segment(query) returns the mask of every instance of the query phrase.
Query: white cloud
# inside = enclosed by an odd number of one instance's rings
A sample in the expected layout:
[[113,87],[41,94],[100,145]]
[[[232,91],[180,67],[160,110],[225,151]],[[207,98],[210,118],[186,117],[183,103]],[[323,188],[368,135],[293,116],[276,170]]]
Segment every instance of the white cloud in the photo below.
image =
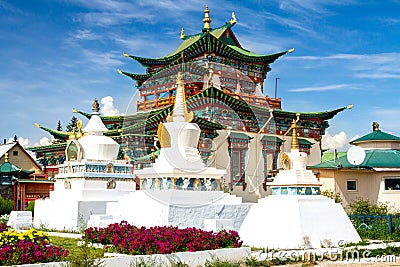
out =
[[114,99],[110,96],[106,96],[101,99],[101,103],[103,106],[101,109],[101,113],[106,116],[116,116],[121,115],[119,110],[114,107]]
[[344,68],[349,70],[353,73],[354,77],[360,78],[379,79],[400,79],[400,53],[382,53],[378,54],[335,54],[327,56],[298,56],[300,57],[292,56],[284,59],[291,60],[298,60],[319,61],[320,63],[331,64],[335,64],[334,61],[341,60],[341,64]]
[[287,11],[298,14],[299,13],[310,16],[310,12],[321,14],[332,14],[325,6],[342,5],[347,5],[355,2],[352,0],[327,0],[323,1],[313,0],[287,0],[283,1],[280,1],[280,8]]
[[42,146],[50,145],[52,143],[48,137],[44,137],[39,140],[39,144]]
[[288,90],[291,92],[299,92],[322,91],[327,91],[338,90],[351,87],[349,84],[338,84],[334,85],[323,86],[309,87],[299,88]]
[[[17,137],[17,139],[20,145],[25,148],[30,146],[30,142],[28,138],[21,137]],[[8,143],[12,143],[14,141],[14,137],[10,137],[8,140]]]
[[335,149],[339,149],[344,148],[347,144],[348,142],[346,133],[342,131],[339,134],[331,135],[327,132],[326,133],[322,138],[322,147],[324,148]]
[[97,34],[92,32],[93,31],[87,30],[78,30],[75,34],[71,35],[75,38],[81,40],[96,40],[100,38],[101,37]]
[[93,63],[93,67],[110,68],[115,68],[119,66],[123,65],[123,62],[119,59],[122,58],[120,53],[112,53],[108,52],[104,53],[99,52],[95,52],[88,50],[84,49],[82,51],[86,60],[91,62]]

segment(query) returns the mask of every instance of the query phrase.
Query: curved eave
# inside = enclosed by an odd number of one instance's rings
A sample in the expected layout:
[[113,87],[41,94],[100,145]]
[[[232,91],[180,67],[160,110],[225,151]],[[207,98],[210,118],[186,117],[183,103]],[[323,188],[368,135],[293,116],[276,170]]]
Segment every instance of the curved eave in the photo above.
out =
[[154,75],[149,73],[147,74],[135,74],[122,71],[120,73],[136,81],[144,82],[145,81],[148,79]]
[[286,111],[278,109],[274,109],[273,112],[274,117],[283,117],[296,119],[297,118],[297,114],[300,114],[300,119],[303,118],[312,118],[326,120],[332,119],[335,116],[340,112],[349,108],[346,107],[328,111],[318,112],[294,112]]
[[197,123],[201,129],[217,130],[221,130],[227,128],[221,124],[217,122],[215,122],[209,121],[200,117],[194,117],[193,122],[193,123]]
[[121,135],[122,131],[119,129],[112,129],[114,130],[109,130],[103,134],[106,136],[113,137],[119,137]]
[[160,65],[164,65],[169,64],[173,61],[177,60],[181,55],[179,54],[175,54],[170,56],[158,58],[147,58],[129,55],[127,56],[130,58],[134,59],[144,67],[150,67]]
[[381,143],[389,143],[387,142],[394,143],[400,143],[400,140],[376,140],[370,139],[372,140],[362,140],[358,141],[356,140],[349,142],[349,144],[354,145],[366,143],[376,142]]
[[274,62],[280,57],[292,51],[291,49],[286,51],[281,52],[274,54],[259,54],[253,53],[244,49],[231,45],[227,45],[223,44],[226,46],[226,51],[240,60],[244,60],[250,62],[262,62],[268,64],[270,64]]
[[350,142],[350,144],[356,144],[368,142],[400,142],[400,138],[394,135],[383,132],[380,130],[376,130],[368,134]]
[[[125,120],[126,116],[107,116],[101,115],[100,117],[102,121],[108,123],[112,122],[117,123],[121,123]],[[87,118],[88,119],[90,119],[91,115],[91,114],[81,111],[73,109],[73,112],[76,113],[80,114]]]
[[72,112],[75,113],[80,114],[87,118],[88,119],[90,119],[91,115],[92,114],[88,113],[74,109],[72,109]]
[[68,138],[70,133],[68,132],[59,131],[55,130],[45,127],[39,125],[38,128],[39,128],[49,133],[55,138],[61,140],[69,139]]
[[[179,59],[182,55],[182,53],[189,58],[193,58],[211,49],[214,52],[224,56],[228,56],[234,59],[250,62],[262,62],[266,64],[272,63],[281,56],[293,51],[292,49],[282,52],[274,54],[257,54],[236,46],[226,44],[210,33],[206,33],[198,36],[193,36],[186,40],[183,42],[188,42],[188,45],[182,45],[171,54],[161,58],[145,58],[123,54],[126,56],[138,61],[142,66],[147,67],[170,64]],[[190,38],[198,39],[190,42]]]
[[123,134],[124,135],[128,133],[129,132],[136,132],[136,131],[141,129],[145,129],[148,125],[156,127],[159,125],[155,124],[170,113],[172,108],[172,104],[168,106],[158,111],[159,112],[152,114],[148,114],[151,115],[146,120],[142,120],[139,122],[130,126],[121,129]]
[[26,148],[26,150],[32,151],[33,152],[50,151],[57,151],[61,149],[65,149],[67,144],[67,142],[62,142],[64,143],[60,143],[43,146],[39,146]]
[[217,99],[224,103],[228,105],[233,109],[238,111],[242,111],[248,113],[253,113],[251,108],[249,104],[246,102],[242,100],[237,99],[234,97],[229,95],[214,87],[210,87],[191,97],[187,99],[188,106],[193,106],[195,107],[202,104],[200,100],[203,98],[206,99],[210,98]]

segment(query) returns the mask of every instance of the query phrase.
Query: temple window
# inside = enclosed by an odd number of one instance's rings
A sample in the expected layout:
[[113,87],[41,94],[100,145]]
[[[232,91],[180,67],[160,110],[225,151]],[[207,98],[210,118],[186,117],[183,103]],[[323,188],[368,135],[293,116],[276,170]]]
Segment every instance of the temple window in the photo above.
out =
[[261,139],[262,147],[262,152],[264,160],[264,179],[267,179],[271,174],[270,172],[277,169],[277,161],[280,150],[283,140],[277,137],[273,136],[265,136]]
[[248,147],[249,140],[249,136],[243,133],[231,132],[230,136],[228,139],[228,149],[230,156],[230,174],[232,183],[245,183],[245,163],[246,155]]

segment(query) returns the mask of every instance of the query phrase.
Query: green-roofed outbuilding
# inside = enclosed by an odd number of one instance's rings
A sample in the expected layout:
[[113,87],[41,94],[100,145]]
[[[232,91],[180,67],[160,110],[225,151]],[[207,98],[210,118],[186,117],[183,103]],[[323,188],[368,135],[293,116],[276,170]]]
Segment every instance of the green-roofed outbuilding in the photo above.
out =
[[349,162],[347,152],[334,152],[324,153],[321,163],[308,167],[318,174],[320,181],[324,183],[322,189],[329,190],[340,193],[345,205],[350,203],[358,198],[369,199],[373,201],[387,202],[394,207],[400,207],[400,137],[381,131],[377,122],[374,122],[372,132],[350,142],[350,144],[364,148],[365,156],[361,163],[356,165]]

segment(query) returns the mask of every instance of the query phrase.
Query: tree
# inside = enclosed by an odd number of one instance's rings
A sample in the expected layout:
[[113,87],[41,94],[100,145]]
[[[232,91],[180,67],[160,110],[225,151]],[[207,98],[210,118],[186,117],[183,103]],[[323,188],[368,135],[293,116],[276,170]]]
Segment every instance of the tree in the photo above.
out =
[[74,132],[72,131],[76,132],[78,131],[77,127],[77,123],[78,121],[76,117],[74,115],[71,119],[71,121],[66,127],[66,131],[69,132]]
[[57,129],[57,131],[62,131],[62,128],[60,120],[58,120]]

